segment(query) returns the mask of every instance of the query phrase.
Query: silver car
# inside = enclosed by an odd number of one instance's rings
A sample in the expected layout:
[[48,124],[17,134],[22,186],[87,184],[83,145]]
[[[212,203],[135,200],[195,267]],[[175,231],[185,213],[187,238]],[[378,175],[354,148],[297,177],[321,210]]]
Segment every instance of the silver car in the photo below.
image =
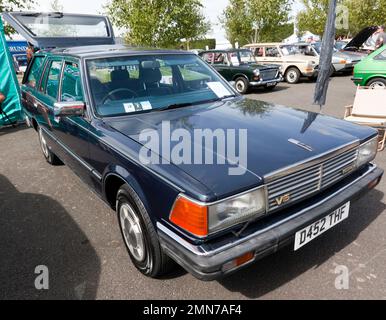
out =
[[[332,62],[332,65],[334,69],[333,71],[335,72],[350,73],[353,71],[355,65],[361,61],[362,58],[363,57],[355,53],[351,53],[347,51],[340,51],[339,49],[339,45],[335,45],[334,50]],[[320,55],[321,49],[321,42],[317,42],[312,44],[312,46],[318,55]]]

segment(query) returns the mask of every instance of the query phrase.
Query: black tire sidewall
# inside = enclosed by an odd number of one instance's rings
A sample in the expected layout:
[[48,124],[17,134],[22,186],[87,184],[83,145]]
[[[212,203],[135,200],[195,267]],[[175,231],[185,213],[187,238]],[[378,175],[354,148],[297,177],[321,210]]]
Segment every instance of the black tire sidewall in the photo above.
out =
[[380,78],[374,78],[370,80],[369,80],[367,84],[367,86],[371,86],[373,83],[377,82],[381,82],[385,84],[386,87],[386,79]]
[[[151,234],[155,235],[156,234],[154,230],[150,230],[148,229],[153,228],[151,224],[150,218],[143,204],[134,191],[128,185],[124,185],[119,191],[117,197],[117,209],[116,209],[119,226],[123,241],[131,260],[135,267],[142,273],[147,276],[153,277],[156,276],[159,271],[161,259],[161,249],[158,241],[155,237],[151,237]],[[132,255],[125,242],[120,217],[120,210],[123,204],[128,203],[133,209],[140,222],[145,246],[145,258],[143,262],[137,261]]]
[[[295,84],[299,82],[300,78],[300,73],[298,69],[294,68],[290,68],[286,71],[285,78],[286,82],[290,84]],[[297,76],[296,80],[291,82],[292,81],[288,81],[288,76],[291,71],[295,71],[297,75]]]
[[[249,82],[244,78],[242,77],[240,77],[236,79],[235,82],[236,91],[240,94],[246,94],[248,91],[249,86]],[[237,88],[237,83],[239,82],[243,82],[244,86],[245,89],[243,91],[239,91]]]

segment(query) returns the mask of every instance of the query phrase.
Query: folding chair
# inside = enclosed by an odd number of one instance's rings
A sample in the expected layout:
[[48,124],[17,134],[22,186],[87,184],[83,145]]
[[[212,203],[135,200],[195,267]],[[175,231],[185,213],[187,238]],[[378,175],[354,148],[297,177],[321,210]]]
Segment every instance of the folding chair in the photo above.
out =
[[383,151],[385,149],[386,135],[386,89],[371,89],[367,87],[358,87],[355,99],[354,104],[346,107],[345,120],[361,125],[364,125],[372,127],[378,130],[379,134],[379,151]]

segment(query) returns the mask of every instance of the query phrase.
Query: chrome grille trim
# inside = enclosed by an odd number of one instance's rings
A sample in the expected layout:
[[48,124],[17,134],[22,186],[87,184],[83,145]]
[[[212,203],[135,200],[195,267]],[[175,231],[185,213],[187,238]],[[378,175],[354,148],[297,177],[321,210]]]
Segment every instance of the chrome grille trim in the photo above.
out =
[[262,70],[260,73],[261,79],[264,80],[272,80],[277,78],[278,76],[279,70],[275,69],[271,69],[267,70]]
[[[354,171],[358,155],[357,144],[351,144],[338,151],[331,152],[326,156],[322,156],[318,161],[316,159],[275,175],[278,179],[267,182],[267,196],[268,212],[276,210],[284,206],[303,199],[341,180]],[[285,203],[280,204],[280,198],[286,195],[290,195],[290,199]],[[287,176],[281,176],[287,172]],[[348,169],[346,173],[344,169]]]

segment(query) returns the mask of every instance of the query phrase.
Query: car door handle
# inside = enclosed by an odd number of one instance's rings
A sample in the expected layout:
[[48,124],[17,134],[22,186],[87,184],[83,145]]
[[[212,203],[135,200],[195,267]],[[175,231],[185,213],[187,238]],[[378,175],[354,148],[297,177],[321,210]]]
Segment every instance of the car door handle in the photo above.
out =
[[34,101],[33,106],[36,108],[38,108],[38,104],[35,102]]

